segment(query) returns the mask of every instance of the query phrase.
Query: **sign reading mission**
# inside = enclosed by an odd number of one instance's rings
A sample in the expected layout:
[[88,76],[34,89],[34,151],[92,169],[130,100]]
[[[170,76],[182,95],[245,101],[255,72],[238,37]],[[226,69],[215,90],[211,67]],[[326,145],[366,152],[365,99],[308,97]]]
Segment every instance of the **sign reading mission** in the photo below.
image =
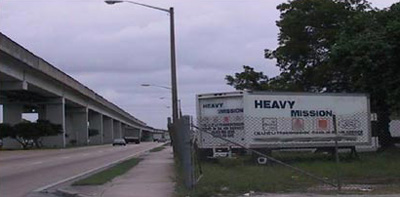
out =
[[292,118],[293,117],[332,117],[333,115],[333,111],[331,110],[293,110],[294,107],[296,103],[295,101],[285,100],[254,100],[254,105],[255,109],[291,109],[290,113]]

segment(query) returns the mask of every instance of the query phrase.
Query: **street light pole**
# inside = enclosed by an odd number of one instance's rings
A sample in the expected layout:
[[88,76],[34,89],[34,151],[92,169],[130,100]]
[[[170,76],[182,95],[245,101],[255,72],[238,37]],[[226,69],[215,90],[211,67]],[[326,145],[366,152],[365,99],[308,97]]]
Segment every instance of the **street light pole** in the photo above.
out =
[[172,100],[173,114],[172,112],[173,118],[173,123],[177,123],[176,122],[178,118],[178,104],[177,85],[176,66],[176,62],[175,45],[175,41],[174,22],[174,11],[173,7],[169,7],[170,19],[170,30],[171,54],[171,78],[172,96]]
[[169,13],[170,17],[170,37],[171,65],[171,81],[172,103],[172,113],[173,123],[176,123],[178,119],[178,95],[177,84],[176,63],[175,41],[174,20],[174,10],[172,6],[168,9],[161,8],[131,1],[125,0],[105,0],[105,3],[110,4],[122,3],[124,2],[133,4],[153,9],[163,11]]

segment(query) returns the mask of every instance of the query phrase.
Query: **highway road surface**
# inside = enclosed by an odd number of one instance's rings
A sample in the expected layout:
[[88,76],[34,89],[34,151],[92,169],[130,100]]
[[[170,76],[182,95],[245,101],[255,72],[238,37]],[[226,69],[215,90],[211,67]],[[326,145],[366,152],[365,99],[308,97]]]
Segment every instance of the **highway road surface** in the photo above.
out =
[[103,166],[114,161],[154,148],[160,144],[152,142],[137,144],[129,144],[126,146],[118,146],[114,147],[110,145],[105,145],[63,149],[35,150],[15,151],[0,151],[0,197],[21,197],[26,195],[32,191],[85,172],[98,167]]

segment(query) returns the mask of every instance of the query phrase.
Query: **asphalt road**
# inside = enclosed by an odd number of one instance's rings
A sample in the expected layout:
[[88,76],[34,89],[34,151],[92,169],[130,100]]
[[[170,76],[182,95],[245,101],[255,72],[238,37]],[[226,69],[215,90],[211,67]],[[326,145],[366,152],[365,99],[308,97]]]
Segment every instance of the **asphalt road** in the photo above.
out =
[[137,144],[130,144],[126,146],[121,146],[113,147],[110,145],[106,145],[85,147],[65,149],[43,150],[11,151],[0,151],[0,197],[22,197],[34,190],[45,186],[82,173],[95,168],[99,167],[142,151],[151,149],[160,144],[152,142]]

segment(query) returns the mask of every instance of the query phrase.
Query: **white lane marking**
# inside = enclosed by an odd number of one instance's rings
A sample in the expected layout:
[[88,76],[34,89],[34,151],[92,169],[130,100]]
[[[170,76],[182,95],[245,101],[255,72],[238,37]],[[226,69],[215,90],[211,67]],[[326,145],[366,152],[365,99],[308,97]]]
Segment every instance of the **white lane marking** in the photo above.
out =
[[70,156],[65,156],[61,157],[61,159],[68,159],[72,157]]
[[77,178],[88,174],[94,172],[103,168],[106,168],[110,166],[123,161],[139,155],[144,153],[156,147],[162,146],[163,144],[143,150],[136,153],[123,158],[109,163],[99,167],[88,170],[77,175],[75,175],[59,181],[34,190],[32,191],[35,192],[41,192],[45,190],[60,184]]
[[82,154],[82,156],[86,156],[90,154],[89,153],[86,153]]
[[39,162],[35,162],[31,163],[31,165],[35,165],[42,164],[44,162],[42,161],[37,161]]

